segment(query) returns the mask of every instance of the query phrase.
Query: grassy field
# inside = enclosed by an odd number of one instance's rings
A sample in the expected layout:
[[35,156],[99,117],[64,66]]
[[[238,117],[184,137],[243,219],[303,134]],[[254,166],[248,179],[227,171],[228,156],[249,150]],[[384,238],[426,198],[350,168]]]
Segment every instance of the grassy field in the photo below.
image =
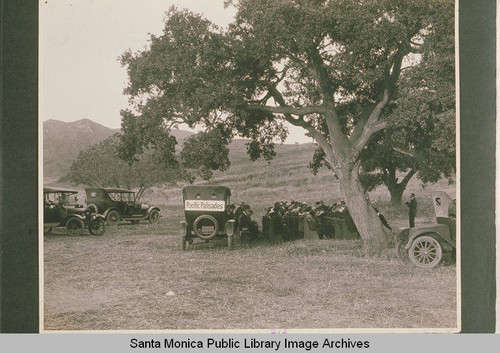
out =
[[[302,240],[280,244],[257,243],[253,245],[237,243],[234,251],[227,252],[225,242],[198,242],[193,250],[182,251],[178,225],[183,218],[181,186],[175,187],[153,187],[144,196],[144,201],[162,208],[162,217],[158,224],[123,225],[109,229],[103,237],[69,237],[62,230],[44,238],[44,312],[45,330],[141,330],[172,329],[237,329],[356,328],[456,328],[456,271],[454,265],[440,266],[433,270],[424,270],[399,262],[393,249],[388,249],[381,257],[365,258],[359,241],[337,240]],[[306,168],[314,150],[314,144],[277,146],[278,157],[270,163],[263,161],[249,162],[245,154],[244,141],[238,140],[231,145],[231,168],[224,173],[216,173],[211,183],[231,187],[233,203],[238,204],[243,201],[251,205],[256,220],[260,221],[264,209],[279,201],[292,199],[310,203],[320,200],[334,202],[342,199],[338,183],[330,171],[322,170],[316,177]],[[433,190],[444,190],[453,195],[456,188],[445,181],[425,187],[416,179],[412,179],[403,198],[416,192],[419,205],[416,225],[434,221],[430,195]],[[370,193],[371,200],[384,214],[395,230],[407,226],[407,206],[390,207],[387,189],[380,187]],[[79,200],[85,200],[83,192]]]
[[359,241],[335,240],[314,240],[275,244],[262,243],[254,244],[237,243],[235,251],[227,252],[225,241],[196,244],[193,250],[183,251],[176,227],[181,217],[171,217],[153,225],[147,223],[136,225],[125,224],[112,228],[102,237],[69,237],[61,229],[60,234],[46,235],[44,244],[45,258],[45,330],[233,329],[316,328],[447,328],[456,326],[456,281],[455,266],[441,266],[433,270],[423,270],[400,262],[390,248],[382,258],[363,258]]

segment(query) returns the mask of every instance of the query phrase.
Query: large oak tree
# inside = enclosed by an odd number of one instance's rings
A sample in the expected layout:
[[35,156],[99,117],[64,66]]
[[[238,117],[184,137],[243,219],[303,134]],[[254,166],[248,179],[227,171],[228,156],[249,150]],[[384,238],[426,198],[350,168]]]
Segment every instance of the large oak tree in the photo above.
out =
[[[386,186],[391,196],[391,204],[396,205],[401,204],[403,193],[412,177],[416,176],[424,183],[434,183],[444,178],[453,183],[456,170],[455,109],[455,62],[454,19],[452,6],[443,6],[438,13],[433,14],[434,18],[432,32],[427,32],[425,42],[415,45],[413,51],[418,53],[418,65],[405,67],[398,83],[398,90],[388,107],[384,111],[388,127],[371,141],[360,155],[361,161],[361,180],[366,189],[371,190],[382,183]],[[310,165],[314,173],[325,164],[323,151],[318,148]]]
[[443,13],[453,6],[453,1],[400,0],[240,0],[227,3],[237,8],[236,17],[227,29],[221,29],[197,14],[172,8],[166,15],[163,35],[151,36],[149,48],[135,53],[128,51],[120,58],[129,75],[129,84],[124,92],[130,96],[131,108],[123,113],[122,124],[128,144],[127,150],[130,157],[149,144],[149,136],[155,136],[182,122],[193,128],[200,124],[208,130],[217,128],[231,136],[236,134],[253,139],[249,151],[254,158],[260,154],[269,157],[273,152],[273,138],[286,136],[285,122],[302,128],[319,144],[325,160],[338,177],[345,201],[368,250],[376,250],[384,243],[386,236],[360,180],[361,154],[373,139],[388,127],[387,111],[398,96],[398,86],[405,66],[419,65],[418,60],[411,60],[412,53],[420,52],[428,39],[432,39]]

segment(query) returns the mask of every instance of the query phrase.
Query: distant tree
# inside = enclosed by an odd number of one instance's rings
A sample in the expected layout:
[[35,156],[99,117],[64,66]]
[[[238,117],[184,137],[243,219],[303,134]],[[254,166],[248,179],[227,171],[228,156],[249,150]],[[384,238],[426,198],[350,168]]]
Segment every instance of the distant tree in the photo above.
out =
[[152,151],[143,154],[131,163],[126,162],[119,157],[120,136],[114,135],[99,143],[90,147],[86,150],[82,151],[72,165],[68,177],[71,182],[90,186],[109,187],[120,187],[130,189],[138,187],[137,198],[141,198],[145,190],[153,185],[161,183],[172,183],[177,181],[189,179],[189,175],[179,167],[175,161],[171,160],[167,163],[160,154]]
[[[249,150],[255,159],[260,155],[271,157],[273,138],[286,138],[285,122],[303,128],[318,144],[324,154],[324,159],[338,177],[346,204],[369,253],[378,251],[386,240],[384,229],[370,203],[369,197],[360,180],[361,153],[389,124],[388,111],[398,95],[398,90],[405,60],[421,50],[434,37],[437,28],[448,25],[448,17],[453,18],[454,1],[408,0],[379,0],[354,2],[350,0],[242,0],[231,2],[238,10],[234,21],[225,32],[199,15],[173,8],[167,14],[163,35],[151,36],[150,46],[139,53],[125,52],[121,59],[128,72],[129,84],[125,91],[130,97],[132,108],[122,113],[124,125],[141,126],[131,149],[146,145],[156,138],[159,130],[165,131],[179,123],[211,129],[222,126],[230,139],[235,133],[253,140]],[[447,20],[442,26],[436,22]]]
[[230,165],[229,156],[229,141],[222,131],[217,129],[205,132],[201,132],[187,139],[183,145],[180,157],[182,165],[186,168],[197,169],[199,176],[208,181],[213,177],[213,170],[219,170],[224,171],[228,169]]

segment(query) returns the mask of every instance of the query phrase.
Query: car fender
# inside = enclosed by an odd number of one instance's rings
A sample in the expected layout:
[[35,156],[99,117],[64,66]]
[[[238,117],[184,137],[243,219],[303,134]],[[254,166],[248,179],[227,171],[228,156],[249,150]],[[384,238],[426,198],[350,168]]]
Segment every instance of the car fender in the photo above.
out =
[[432,234],[440,243],[444,250],[449,251],[453,250],[454,246],[445,238],[449,238],[449,230],[446,225],[438,224],[434,224],[432,225],[419,227],[415,228],[411,228],[409,234],[409,239],[405,247],[406,251],[410,248],[413,242],[416,238],[425,234],[429,235]]
[[147,211],[147,215],[149,216],[149,215],[153,210],[157,210],[159,213],[160,211],[159,207],[154,206],[150,206],[152,207],[149,207]]
[[77,214],[70,214],[68,218],[67,216],[66,223],[69,219],[73,218],[77,218],[83,221],[85,220],[85,217],[83,215]]
[[399,231],[396,237],[396,241],[402,240],[403,241],[408,241],[409,237],[410,228],[406,228]]
[[104,216],[100,214],[95,214],[95,219],[102,219],[104,221],[106,220]]
[[114,210],[114,211],[118,212],[119,215],[121,213],[115,208],[110,208],[106,210],[102,215],[104,218],[105,220],[107,217],[108,213]]

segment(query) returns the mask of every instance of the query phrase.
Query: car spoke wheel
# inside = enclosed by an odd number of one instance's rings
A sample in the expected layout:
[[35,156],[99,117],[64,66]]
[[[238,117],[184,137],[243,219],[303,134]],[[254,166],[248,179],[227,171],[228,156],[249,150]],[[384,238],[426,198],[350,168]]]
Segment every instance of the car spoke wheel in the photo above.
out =
[[96,236],[100,236],[104,235],[105,231],[105,223],[103,219],[99,218],[91,222],[89,226],[89,233],[92,235]]
[[66,228],[69,235],[74,236],[79,236],[81,235],[83,231],[84,225],[82,220],[77,218],[71,218],[67,221],[66,226]]
[[150,223],[156,223],[158,221],[159,217],[159,211],[157,210],[152,210],[148,218]]
[[117,211],[113,210],[107,214],[107,215],[106,219],[109,226],[113,226],[117,225],[120,219],[120,217]]
[[409,254],[410,261],[415,265],[419,267],[426,268],[433,268],[437,266],[440,262],[442,257],[442,248],[438,241],[431,236],[421,236],[414,240],[412,246],[410,247]]
[[407,263],[409,262],[409,257],[408,253],[405,248],[406,244],[407,244],[407,240],[403,239],[401,239],[397,241],[396,246],[396,252],[399,259],[404,262]]

